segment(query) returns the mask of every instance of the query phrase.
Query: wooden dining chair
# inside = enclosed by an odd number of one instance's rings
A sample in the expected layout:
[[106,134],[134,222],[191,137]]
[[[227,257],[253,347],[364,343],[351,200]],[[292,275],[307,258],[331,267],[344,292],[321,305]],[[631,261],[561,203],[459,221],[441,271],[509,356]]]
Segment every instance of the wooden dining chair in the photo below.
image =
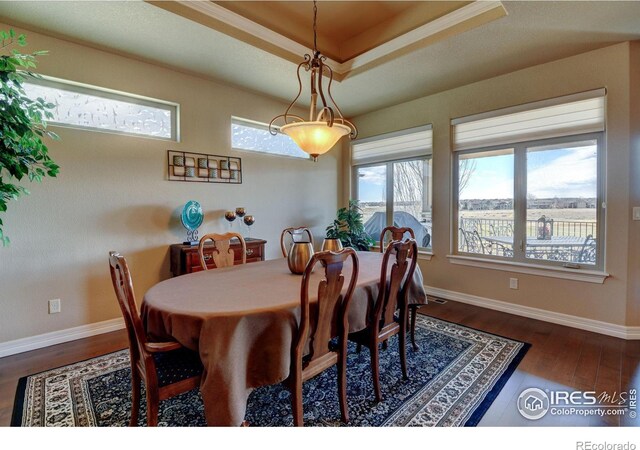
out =
[[[312,234],[310,230],[306,227],[291,227],[283,230],[281,234],[280,240],[280,244],[283,256],[285,258],[289,255],[285,243],[285,239],[287,235],[290,235],[292,242],[307,242],[306,239],[313,245],[314,243],[314,239]],[[306,233],[307,237],[304,237]]]
[[[384,244],[384,240],[387,233],[390,233],[391,237],[390,241],[399,241],[403,240],[405,234],[409,234],[411,239],[415,239],[415,234],[412,228],[406,227],[401,228],[393,226],[388,226],[382,230],[380,237],[380,252],[383,253],[387,247]],[[415,332],[418,310],[421,305],[411,304],[409,305],[410,327],[410,336],[413,350],[418,352],[419,348],[415,339]],[[413,257],[410,254],[409,257]]]
[[[386,342],[394,335],[399,334],[399,352],[403,378],[407,380],[406,353],[406,343],[408,296],[408,288],[415,270],[417,259],[417,242],[413,239],[408,239],[404,241],[392,241],[385,251],[382,264],[378,295],[368,327],[359,332],[349,334],[349,339],[359,344],[369,348],[371,355],[371,362],[375,395],[378,402],[382,399],[379,377],[379,345]],[[388,275],[388,265],[393,262],[390,273]],[[394,314],[399,310],[399,316],[397,321]]]
[[[336,364],[338,365],[338,384],[341,418],[346,424],[349,420],[346,393],[346,375],[348,320],[348,309],[355,287],[359,271],[359,263],[355,250],[348,248],[336,253],[327,251],[314,254],[303,273],[301,287],[301,318],[296,337],[292,340],[290,373],[285,383],[291,391],[294,426],[303,426],[303,410],[302,383]],[[318,262],[324,267],[324,275],[317,287],[317,301],[311,305],[309,292],[312,273]],[[344,295],[341,294],[345,281],[343,270],[344,263],[350,257],[352,261],[352,270],[347,289]],[[337,337],[337,343],[331,342]],[[309,352],[304,354],[307,347]]]
[[[409,234],[411,239],[415,239],[415,234],[413,229],[409,227],[402,227],[388,226],[383,229],[380,235],[380,251],[382,254],[386,250],[386,246],[392,241],[399,241],[403,240],[405,234]],[[391,237],[385,246],[385,239],[388,233]]]
[[138,312],[130,272],[124,257],[115,252],[109,252],[109,258],[111,277],[118,302],[123,314],[129,341],[132,385],[132,405],[130,426],[136,426],[138,421],[142,380],[146,388],[147,426],[157,426],[160,401],[164,400],[199,387],[203,368],[198,354],[183,347],[177,342],[149,342]]
[[[207,260],[212,258],[216,268],[234,266],[235,256],[234,250],[230,248],[231,243],[231,239],[236,238],[239,240],[241,248],[241,264],[245,264],[247,251],[244,238],[238,233],[233,232],[229,232],[224,234],[217,234],[213,233],[204,235],[199,241],[198,252],[201,266],[203,270],[208,270]],[[205,243],[210,240],[214,243],[214,248],[211,256],[205,254]]]

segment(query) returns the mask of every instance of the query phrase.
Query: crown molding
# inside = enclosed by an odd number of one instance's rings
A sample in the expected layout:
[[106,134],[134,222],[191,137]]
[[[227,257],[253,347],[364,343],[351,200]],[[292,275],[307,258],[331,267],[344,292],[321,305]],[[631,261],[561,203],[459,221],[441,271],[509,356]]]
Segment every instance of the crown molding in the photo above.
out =
[[[363,71],[401,55],[479,26],[507,15],[507,12],[501,1],[494,0],[484,1],[477,0],[430,22],[405,33],[344,62],[340,62],[328,57],[326,61],[333,69],[337,82],[349,75]],[[295,63],[299,63],[303,55],[312,53],[312,49],[238,14],[210,1],[198,1],[180,0],[172,2],[147,0],[149,3],[212,28]]]
[[342,63],[337,63],[333,70],[339,74],[345,75],[350,72],[359,71],[380,60],[385,61],[409,51],[429,45],[447,37],[458,34],[498,18],[506,16],[507,12],[501,1],[476,1],[419,27],[384,43],[362,54]]

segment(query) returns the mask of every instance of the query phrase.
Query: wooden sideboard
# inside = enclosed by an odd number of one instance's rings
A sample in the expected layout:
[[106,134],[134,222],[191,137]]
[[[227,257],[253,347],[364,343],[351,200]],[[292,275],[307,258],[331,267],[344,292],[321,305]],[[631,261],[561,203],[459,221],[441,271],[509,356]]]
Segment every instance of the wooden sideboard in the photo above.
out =
[[[180,244],[174,244],[170,246],[170,266],[173,276],[177,276],[202,270],[199,258],[197,245],[192,246]],[[261,239],[245,238],[247,256],[246,261],[248,263],[256,262],[264,260],[265,248],[266,241]],[[216,267],[211,256],[215,247],[212,243],[205,245],[204,253],[208,268],[211,269]],[[240,243],[236,240],[231,240],[231,247],[234,251],[234,264],[239,264],[241,260]]]

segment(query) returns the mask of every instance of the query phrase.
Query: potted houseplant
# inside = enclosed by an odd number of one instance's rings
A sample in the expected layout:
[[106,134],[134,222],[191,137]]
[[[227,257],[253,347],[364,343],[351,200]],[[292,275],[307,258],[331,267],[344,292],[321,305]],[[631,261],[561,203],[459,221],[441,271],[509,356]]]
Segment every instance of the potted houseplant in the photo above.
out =
[[[46,136],[55,139],[59,137],[47,130],[45,120],[53,117],[49,110],[55,106],[40,99],[31,99],[27,97],[23,88],[23,83],[26,77],[38,77],[30,71],[36,67],[36,57],[47,53],[40,51],[22,55],[14,46],[26,46],[25,35],[16,36],[14,30],[0,32],[0,212],[6,212],[8,201],[17,199],[21,195],[30,193],[18,183],[25,177],[32,181],[40,182],[45,176],[55,177],[60,169],[49,156],[47,147],[41,139]],[[5,247],[10,240],[4,234],[2,221],[0,218],[0,240]]]
[[357,250],[367,251],[375,242],[365,231],[362,219],[362,212],[357,200],[349,200],[349,207],[340,208],[337,213],[337,217],[332,224],[326,228],[326,240],[334,239],[339,240],[343,247],[351,247]]
[[326,235],[323,241],[322,246],[322,251],[332,251],[337,252],[343,249],[341,241],[339,237],[338,227],[334,225],[330,225],[326,230]]

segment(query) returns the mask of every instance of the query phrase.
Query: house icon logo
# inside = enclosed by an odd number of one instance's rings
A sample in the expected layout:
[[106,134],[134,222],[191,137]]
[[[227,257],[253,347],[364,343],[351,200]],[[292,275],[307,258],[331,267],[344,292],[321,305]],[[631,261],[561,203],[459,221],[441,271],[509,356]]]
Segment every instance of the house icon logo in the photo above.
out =
[[528,396],[525,401],[525,406],[531,411],[537,411],[542,409],[543,408],[543,404],[542,400],[532,395]]
[[540,389],[536,388],[530,388],[523,391],[518,398],[517,405],[518,410],[522,416],[530,420],[537,420],[543,417],[548,412],[550,403],[548,395]]

